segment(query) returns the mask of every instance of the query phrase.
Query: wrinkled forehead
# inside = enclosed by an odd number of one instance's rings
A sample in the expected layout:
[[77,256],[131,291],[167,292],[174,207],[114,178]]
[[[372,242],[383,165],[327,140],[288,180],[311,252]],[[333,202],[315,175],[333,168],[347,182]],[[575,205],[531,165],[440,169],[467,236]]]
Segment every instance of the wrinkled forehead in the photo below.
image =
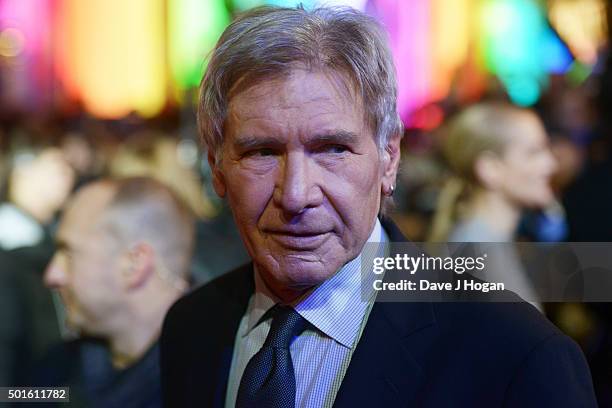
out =
[[304,67],[297,67],[281,75],[276,75],[272,77],[248,78],[239,81],[232,89],[225,124],[226,129],[229,122],[238,116],[245,117],[264,115],[279,109],[298,109],[307,106],[312,114],[322,113],[343,114],[358,118],[359,122],[364,125],[369,123],[358,88],[349,76],[341,72],[330,69],[311,69]]
[[227,99],[230,103],[233,97],[263,83],[270,81],[281,83],[293,77],[309,74],[325,77],[334,88],[347,98],[361,101],[361,95],[360,88],[353,74],[346,70],[300,62],[294,62],[289,64],[283,69],[276,70],[272,72],[265,71],[261,72],[257,71],[245,71],[232,83],[227,95]]

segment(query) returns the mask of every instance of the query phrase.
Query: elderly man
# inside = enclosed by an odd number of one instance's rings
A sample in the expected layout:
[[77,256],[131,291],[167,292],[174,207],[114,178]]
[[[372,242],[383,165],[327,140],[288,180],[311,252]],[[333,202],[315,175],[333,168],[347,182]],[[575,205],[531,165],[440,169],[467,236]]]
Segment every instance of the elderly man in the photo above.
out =
[[[79,191],[69,204],[59,227],[57,238],[58,249],[45,274],[45,284],[58,291],[65,306],[67,324],[81,335],[82,339],[62,345],[42,364],[35,381],[42,386],[70,386],[72,402],[79,397],[86,406],[115,407],[152,407],[161,406],[158,340],[164,315],[168,309],[186,290],[193,238],[193,220],[190,212],[167,187],[149,178],[129,178],[118,180],[105,180],[89,184]],[[98,343],[84,338],[98,338]]]
[[212,55],[202,86],[199,113],[200,129],[209,154],[216,192],[228,201],[253,263],[216,280],[178,301],[167,314],[161,340],[162,385],[166,407],[216,406],[221,407],[312,407],[563,406],[594,406],[591,379],[577,346],[551,326],[530,305],[515,303],[376,303],[374,294],[361,301],[359,258],[366,242],[402,241],[402,237],[392,223],[379,216],[393,191],[399,162],[401,126],[396,109],[396,85],[391,57],[380,28],[372,19],[354,10],[324,8],[313,10],[264,7],[239,16],[223,33]]

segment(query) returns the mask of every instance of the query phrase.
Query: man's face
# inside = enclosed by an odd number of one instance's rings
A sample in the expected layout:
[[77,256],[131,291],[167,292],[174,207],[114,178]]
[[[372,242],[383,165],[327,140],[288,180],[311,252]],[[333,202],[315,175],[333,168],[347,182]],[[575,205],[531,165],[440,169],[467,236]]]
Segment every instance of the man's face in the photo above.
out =
[[[288,77],[263,81],[240,91],[230,99],[220,164],[210,160],[214,171],[216,192],[221,196],[227,196],[236,221],[248,250],[268,286],[278,295],[290,297],[324,281],[350,260],[358,255],[372,230],[379,207],[382,182],[391,183],[395,178],[398,163],[386,152],[380,152],[372,130],[366,123],[360,97],[342,83],[340,74],[295,69]],[[399,138],[392,143],[399,144]]]
[[105,230],[100,228],[98,222],[104,206],[111,198],[111,190],[102,186],[97,186],[81,192],[69,206],[61,222],[57,236],[58,249],[45,273],[45,285],[58,290],[66,309],[67,323],[73,329],[92,335],[105,335],[111,330],[113,316],[121,309],[120,296],[122,290],[118,276],[119,266],[117,260],[116,251],[109,233]]

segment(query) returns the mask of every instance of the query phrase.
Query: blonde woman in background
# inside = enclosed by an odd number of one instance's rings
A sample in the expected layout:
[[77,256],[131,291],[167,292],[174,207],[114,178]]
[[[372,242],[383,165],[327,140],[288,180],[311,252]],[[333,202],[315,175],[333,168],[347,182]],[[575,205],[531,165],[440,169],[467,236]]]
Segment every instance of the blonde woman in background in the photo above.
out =
[[[476,104],[458,114],[448,125],[443,148],[443,153],[452,174],[441,191],[429,241],[438,242],[510,242],[514,241],[522,210],[529,208],[544,208],[555,204],[555,198],[549,182],[557,166],[548,146],[547,136],[542,123],[535,113],[529,110],[498,102]],[[481,277],[494,282],[504,282],[508,288],[541,310],[541,305],[513,247],[497,245],[494,256],[490,256],[486,275]]]

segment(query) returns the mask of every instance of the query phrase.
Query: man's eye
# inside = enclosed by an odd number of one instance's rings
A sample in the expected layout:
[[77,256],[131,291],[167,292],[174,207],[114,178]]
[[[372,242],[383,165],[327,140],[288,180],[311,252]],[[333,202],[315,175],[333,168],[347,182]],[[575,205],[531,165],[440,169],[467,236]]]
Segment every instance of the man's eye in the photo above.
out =
[[250,157],[266,157],[275,155],[276,153],[273,149],[267,148],[262,148],[260,149],[256,149],[249,151],[245,154],[245,156]]
[[348,151],[349,151],[348,147],[343,145],[335,144],[324,145],[320,150],[322,152],[327,153],[338,154],[342,154]]

